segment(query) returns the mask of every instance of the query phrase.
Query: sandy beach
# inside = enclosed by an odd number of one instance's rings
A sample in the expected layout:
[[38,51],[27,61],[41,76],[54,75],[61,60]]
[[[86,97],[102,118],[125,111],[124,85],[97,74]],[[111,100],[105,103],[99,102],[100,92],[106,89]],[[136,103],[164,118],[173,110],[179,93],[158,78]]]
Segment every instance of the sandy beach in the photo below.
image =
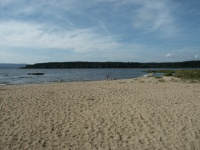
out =
[[108,150],[175,150],[195,150],[200,149],[200,83],[189,83],[176,78],[168,78],[166,77],[162,79],[148,78],[141,78],[124,80],[102,81],[81,82],[46,84],[18,85],[4,86],[0,86],[0,150],[24,149],[31,150],[31,149],[64,150],[93,150],[97,149]]

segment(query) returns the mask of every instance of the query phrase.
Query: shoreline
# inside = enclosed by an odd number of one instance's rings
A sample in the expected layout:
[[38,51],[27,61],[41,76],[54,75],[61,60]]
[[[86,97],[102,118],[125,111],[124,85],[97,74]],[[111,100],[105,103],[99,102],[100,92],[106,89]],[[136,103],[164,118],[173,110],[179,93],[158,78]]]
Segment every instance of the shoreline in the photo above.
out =
[[200,83],[198,80],[185,79],[177,78],[179,77],[175,77],[169,76],[171,77],[163,76],[158,76],[148,77],[144,76],[141,76],[132,78],[118,79],[110,79],[96,80],[92,80],[76,81],[63,81],[49,82],[33,83],[26,83],[22,84],[24,83],[16,84],[3,84],[5,83],[0,84],[0,88],[2,85],[2,87],[11,86],[21,86],[38,85],[43,85],[60,84],[77,83],[82,83],[93,82],[97,82],[114,81],[123,81],[136,80],[134,81],[141,80],[147,81],[151,80],[151,81],[155,80],[159,81],[157,80],[162,80],[162,79],[167,81],[168,83],[168,81],[184,83]]
[[95,82],[108,81],[112,81],[119,80],[117,81],[122,80],[129,80],[134,79],[141,78],[144,76],[140,76],[140,77],[131,78],[119,79],[121,78],[116,79],[118,78],[113,79],[109,79],[107,80],[108,79],[96,80],[91,80],[77,81],[62,81],[48,82],[43,82],[39,83],[35,82],[31,83],[26,83],[12,84],[8,84],[4,83],[0,84],[0,86],[16,86],[20,85],[18,86],[23,85],[34,85],[49,84],[53,84],[68,83],[74,83],[89,82]]
[[198,149],[200,145],[200,83],[187,83],[178,78],[167,77],[156,79],[153,77],[145,78],[141,78],[114,80],[78,82],[68,82],[44,84],[12,85],[4,86],[0,86],[0,149],[67,149],[133,149],[137,150],[150,149]]

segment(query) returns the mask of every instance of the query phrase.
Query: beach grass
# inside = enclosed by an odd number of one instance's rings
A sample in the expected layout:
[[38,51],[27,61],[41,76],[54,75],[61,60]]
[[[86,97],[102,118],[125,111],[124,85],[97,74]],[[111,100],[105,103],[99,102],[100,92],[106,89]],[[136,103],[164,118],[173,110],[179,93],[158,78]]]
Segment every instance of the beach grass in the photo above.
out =
[[196,80],[200,81],[200,70],[148,70],[147,73],[153,72],[156,73],[163,73],[163,76],[170,76],[177,77],[183,79]]
[[200,82],[200,70],[177,70],[174,75],[176,77],[184,79],[199,80]]
[[164,79],[160,79],[157,81],[161,82],[165,82],[165,80]]

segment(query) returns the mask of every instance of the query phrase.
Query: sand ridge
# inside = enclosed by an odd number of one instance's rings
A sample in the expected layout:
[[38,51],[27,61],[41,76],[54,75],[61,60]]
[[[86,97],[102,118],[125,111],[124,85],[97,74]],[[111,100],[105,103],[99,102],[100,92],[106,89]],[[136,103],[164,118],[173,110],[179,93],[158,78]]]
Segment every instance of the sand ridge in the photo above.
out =
[[140,78],[135,79],[108,81],[78,82],[70,83],[45,84],[9,86],[0,86],[0,149],[56,149],[60,150],[71,149],[110,149],[115,150],[172,149],[200,149],[200,83],[187,83],[178,79],[166,78],[162,79],[148,78]]

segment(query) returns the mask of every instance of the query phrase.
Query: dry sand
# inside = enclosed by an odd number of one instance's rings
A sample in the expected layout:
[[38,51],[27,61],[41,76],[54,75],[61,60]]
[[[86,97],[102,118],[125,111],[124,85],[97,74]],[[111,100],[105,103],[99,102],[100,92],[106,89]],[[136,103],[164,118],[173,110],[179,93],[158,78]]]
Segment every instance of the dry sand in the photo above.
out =
[[187,83],[177,79],[166,78],[162,79],[146,78],[124,80],[85,82],[48,84],[32,85],[0,86],[0,150],[25,149],[50,149],[61,150],[78,149],[82,150],[99,149],[106,150],[110,149],[115,150],[156,150],[160,149],[181,150],[200,149],[200,83]]

